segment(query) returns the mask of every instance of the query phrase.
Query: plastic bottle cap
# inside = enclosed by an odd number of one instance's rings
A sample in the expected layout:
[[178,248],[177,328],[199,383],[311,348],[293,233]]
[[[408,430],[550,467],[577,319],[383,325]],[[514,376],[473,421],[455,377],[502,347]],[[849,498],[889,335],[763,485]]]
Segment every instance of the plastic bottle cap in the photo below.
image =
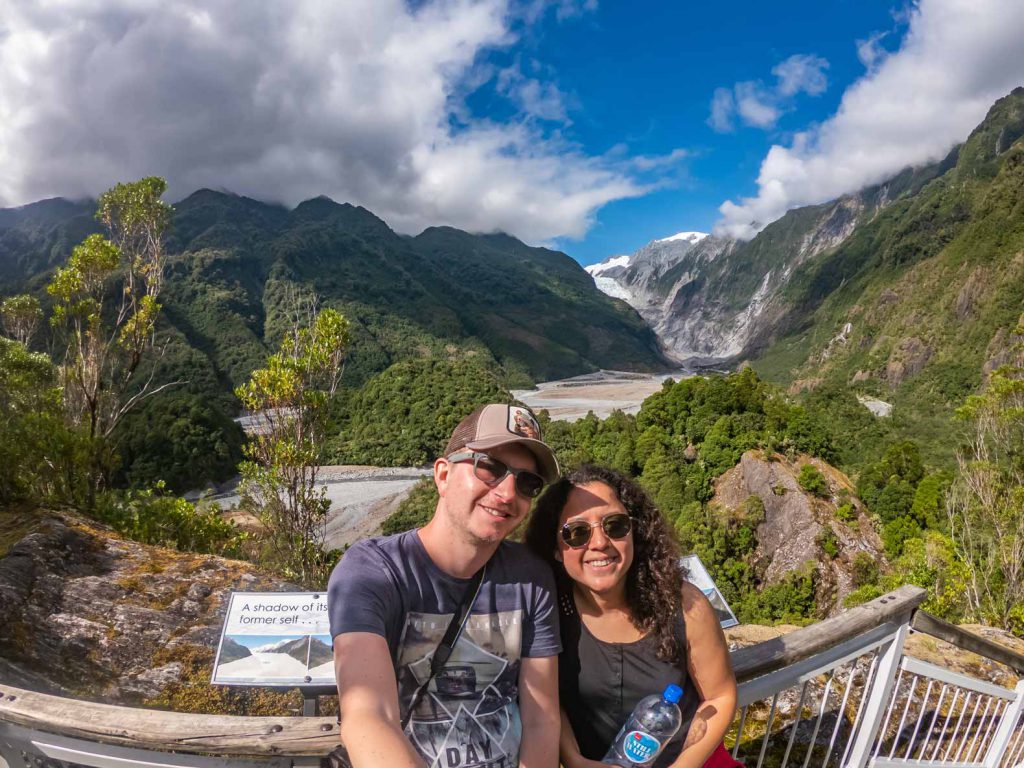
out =
[[683,690],[680,686],[673,684],[669,684],[665,689],[663,693],[663,698],[670,703],[678,703],[683,694]]

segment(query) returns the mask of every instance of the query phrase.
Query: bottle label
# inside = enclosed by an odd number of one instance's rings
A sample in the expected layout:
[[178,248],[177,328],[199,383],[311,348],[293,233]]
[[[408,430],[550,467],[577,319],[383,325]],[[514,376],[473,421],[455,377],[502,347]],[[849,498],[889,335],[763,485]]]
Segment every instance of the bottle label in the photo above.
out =
[[623,741],[623,753],[632,762],[643,765],[654,760],[661,748],[660,742],[652,736],[639,730],[627,732]]

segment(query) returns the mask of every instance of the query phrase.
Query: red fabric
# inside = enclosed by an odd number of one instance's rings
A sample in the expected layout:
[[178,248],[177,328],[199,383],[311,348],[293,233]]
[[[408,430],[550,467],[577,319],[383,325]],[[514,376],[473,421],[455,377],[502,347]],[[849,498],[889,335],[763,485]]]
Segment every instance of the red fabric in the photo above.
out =
[[743,768],[743,764],[734,759],[722,743],[720,743],[708,758],[704,764],[704,768]]

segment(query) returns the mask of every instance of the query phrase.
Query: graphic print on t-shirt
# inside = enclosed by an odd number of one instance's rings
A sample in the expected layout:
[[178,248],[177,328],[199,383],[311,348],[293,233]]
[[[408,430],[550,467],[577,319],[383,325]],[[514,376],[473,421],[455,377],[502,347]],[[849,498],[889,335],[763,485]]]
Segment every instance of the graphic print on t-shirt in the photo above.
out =
[[[518,699],[522,621],[522,609],[470,617],[445,667],[431,682],[413,713],[407,730],[413,743],[432,768],[517,768],[521,728]],[[431,659],[451,620],[451,616],[410,612],[407,617],[398,655],[399,701],[404,712],[415,690],[429,675]]]

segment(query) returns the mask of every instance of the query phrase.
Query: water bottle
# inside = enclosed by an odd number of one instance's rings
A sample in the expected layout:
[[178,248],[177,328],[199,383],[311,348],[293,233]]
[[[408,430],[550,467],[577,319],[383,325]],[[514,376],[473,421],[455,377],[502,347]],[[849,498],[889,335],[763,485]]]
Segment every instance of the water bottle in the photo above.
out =
[[653,694],[642,699],[636,706],[602,760],[605,764],[622,768],[651,765],[680,727],[682,718],[678,704],[683,692],[679,686],[670,683],[661,694]]

